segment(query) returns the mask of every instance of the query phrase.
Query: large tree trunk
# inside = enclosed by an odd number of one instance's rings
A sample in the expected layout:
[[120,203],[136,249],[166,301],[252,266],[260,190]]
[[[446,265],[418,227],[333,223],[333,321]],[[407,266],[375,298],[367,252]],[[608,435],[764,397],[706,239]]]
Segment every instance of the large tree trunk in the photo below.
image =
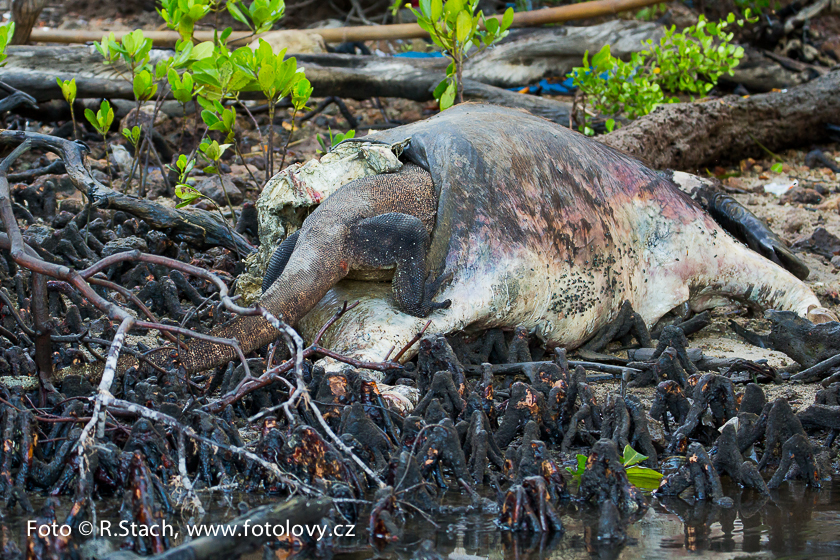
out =
[[705,167],[763,153],[758,142],[773,151],[823,141],[828,137],[827,123],[840,123],[840,70],[835,70],[817,79],[784,92],[775,92],[744,97],[728,96],[703,102],[671,104],[661,106],[649,114],[601,138],[603,142],[644,160],[654,168],[672,168],[696,173]]
[[48,0],[12,0],[11,6],[12,18],[15,24],[15,29],[11,44],[16,45],[21,45],[26,44],[29,40],[30,34]]

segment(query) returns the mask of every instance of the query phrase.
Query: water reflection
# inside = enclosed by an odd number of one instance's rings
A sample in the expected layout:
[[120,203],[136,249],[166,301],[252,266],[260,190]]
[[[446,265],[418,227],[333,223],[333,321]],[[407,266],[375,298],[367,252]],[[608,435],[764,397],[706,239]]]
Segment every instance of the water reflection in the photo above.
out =
[[[376,558],[441,558],[453,560],[494,559],[588,560],[663,559],[679,557],[695,557],[718,559],[813,557],[840,557],[840,479],[836,478],[816,491],[798,482],[789,482],[767,496],[733,487],[726,488],[726,495],[734,500],[733,508],[720,507],[709,501],[690,503],[679,498],[655,499],[646,514],[626,526],[625,540],[601,538],[600,516],[597,508],[566,511],[562,518],[565,528],[564,535],[539,535],[519,534],[498,530],[490,516],[464,516],[435,518],[442,528],[438,531],[406,530],[406,537],[413,544],[396,546],[379,552]],[[430,540],[438,556],[421,556],[420,542]],[[372,558],[371,553],[359,552],[335,558]]]
[[[340,548],[332,551],[335,560],[387,559],[464,560],[492,559],[589,560],[667,559],[684,557],[720,560],[755,558],[840,558],[840,478],[836,478],[816,491],[799,482],[787,482],[768,496],[730,486],[724,492],[735,502],[732,508],[724,508],[707,501],[692,503],[673,497],[653,500],[651,507],[640,517],[623,520],[620,528],[604,525],[600,508],[571,506],[562,512],[563,533],[539,535],[504,531],[495,526],[493,515],[453,513],[433,516],[438,528],[415,518],[409,519],[401,542],[374,553],[365,538],[335,541]],[[19,549],[24,547],[24,516],[8,511],[7,523],[13,534],[0,534],[0,551],[7,540],[17,541]],[[312,550],[298,556],[279,550],[251,554],[246,560],[294,558],[316,558]],[[205,522],[214,523],[230,518],[233,513],[218,499]],[[228,503],[246,502],[248,507],[255,507],[265,496],[238,494]],[[117,503],[111,509],[102,504],[100,516],[118,518]],[[329,557],[330,552],[322,548],[320,558]],[[360,526],[367,522],[364,516],[359,521]]]

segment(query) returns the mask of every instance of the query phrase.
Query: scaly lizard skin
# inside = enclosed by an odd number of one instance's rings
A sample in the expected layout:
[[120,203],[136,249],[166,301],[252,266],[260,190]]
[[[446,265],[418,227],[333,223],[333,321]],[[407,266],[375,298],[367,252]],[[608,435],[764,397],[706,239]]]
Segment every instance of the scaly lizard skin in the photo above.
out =
[[[435,309],[448,307],[450,302],[434,303],[431,299],[443,278],[428,282],[425,260],[431,233],[435,224],[437,200],[430,174],[413,164],[406,164],[398,173],[361,178],[345,185],[330,196],[308,217],[299,231],[286,239],[271,258],[264,282],[260,305],[292,326],[304,315],[340,280],[352,269],[381,268],[396,264],[393,285],[394,296],[402,311],[422,318]],[[213,333],[217,336],[237,339],[245,353],[277,339],[278,331],[261,317],[241,317]],[[194,340],[180,359],[189,372],[205,369],[235,358],[233,348]]]

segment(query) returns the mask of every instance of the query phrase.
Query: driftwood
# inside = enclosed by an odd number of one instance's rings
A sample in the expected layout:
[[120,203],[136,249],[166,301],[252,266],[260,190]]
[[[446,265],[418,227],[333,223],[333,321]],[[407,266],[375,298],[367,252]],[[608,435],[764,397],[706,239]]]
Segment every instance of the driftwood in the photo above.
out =
[[734,70],[734,76],[724,74],[720,79],[720,83],[728,85],[743,85],[750,93],[761,93],[770,91],[774,89],[783,89],[802,84],[827,73],[829,69],[795,60],[767,51],[755,48],[749,45],[744,45],[745,55]]
[[827,123],[840,123],[840,71],[832,71],[824,76],[786,91],[761,94],[746,97],[730,96],[697,103],[681,103],[661,106],[649,114],[616,131],[599,138],[604,143],[642,159],[655,168],[669,168],[696,172],[704,167],[749,156],[759,156],[764,153],[757,142],[776,152],[789,147],[820,142],[828,139]]
[[150,227],[167,232],[174,241],[185,241],[192,246],[203,248],[222,246],[246,255],[254,251],[254,247],[244,237],[233,231],[233,240],[227,228],[214,213],[199,209],[180,210],[166,207],[148,200],[126,195],[101,185],[91,193],[97,208],[119,210],[129,213],[145,221]]
[[[629,20],[613,20],[598,25],[583,27],[556,27],[515,30],[498,45],[468,60],[464,74],[468,78],[492,85],[508,88],[534,83],[544,78],[565,76],[575,67],[581,66],[584,54],[588,51],[592,55],[608,43],[613,55],[627,60],[632,53],[643,50],[643,42],[650,40],[657,44],[664,35],[664,27],[655,23]],[[744,57],[734,71],[734,76],[723,75],[721,82],[727,84],[741,84],[753,93],[796,86],[827,72],[827,69],[804,63],[747,46]]]
[[[443,77],[448,62],[443,59],[411,59],[333,54],[313,55],[297,55],[298,63],[303,66],[316,94],[320,94],[353,99],[368,99],[372,97],[396,97],[422,101],[433,100],[432,92]],[[91,98],[134,99],[131,83],[119,76],[120,67],[102,65],[100,56],[89,47],[13,47],[8,50],[9,57],[7,65],[0,74],[0,79],[10,86],[30,94],[38,101],[61,99],[62,95],[55,78],[76,79],[78,99]],[[571,104],[519,94],[471,80],[465,80],[465,98],[527,110],[537,115],[562,124],[568,124]],[[164,58],[169,55],[169,51],[153,51],[153,58]],[[260,99],[261,93],[243,93],[242,98]]]
[[821,381],[831,372],[833,368],[840,366],[840,353],[819,363],[791,377],[791,381],[799,381],[807,383],[811,383]]

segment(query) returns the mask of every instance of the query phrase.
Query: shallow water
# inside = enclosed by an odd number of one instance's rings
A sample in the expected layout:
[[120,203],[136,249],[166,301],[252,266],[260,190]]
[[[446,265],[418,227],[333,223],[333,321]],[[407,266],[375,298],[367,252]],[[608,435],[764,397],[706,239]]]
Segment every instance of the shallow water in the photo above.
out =
[[[493,514],[441,514],[433,517],[439,528],[412,518],[401,542],[375,552],[364,539],[336,539],[335,559],[356,560],[371,558],[406,559],[415,557],[423,540],[431,540],[439,555],[455,560],[518,558],[563,559],[660,559],[698,557],[714,559],[796,558],[840,558],[840,477],[836,477],[817,490],[809,489],[799,482],[787,482],[767,499],[730,485],[724,490],[736,502],[733,508],[722,508],[703,502],[692,505],[678,498],[655,500],[644,516],[627,527],[627,541],[619,545],[600,543],[597,537],[597,511],[567,509],[563,515],[565,534],[548,536],[516,534],[500,530],[495,524]],[[243,501],[252,507],[259,505],[261,496],[240,494],[231,499],[202,497],[211,513],[203,523],[218,523],[236,516],[235,511],[225,505]],[[6,518],[22,549],[27,517],[13,516]],[[119,520],[119,502],[97,503],[99,517]],[[287,558],[285,551],[278,551],[269,558]],[[242,558],[253,560],[265,558],[262,554],[253,554]],[[464,498],[450,496],[445,503],[460,502]],[[314,553],[307,552],[297,557],[314,558]],[[360,522],[357,532],[364,532]]]
[[[612,546],[597,543],[597,514],[582,512],[563,516],[564,536],[545,539],[516,536],[500,530],[493,523],[492,516],[441,516],[436,518],[441,527],[437,531],[415,534],[408,532],[404,541],[411,542],[382,552],[382,558],[411,558],[421,539],[433,539],[439,554],[455,559],[485,558],[490,559],[516,558],[575,559],[579,558],[630,559],[660,559],[698,557],[715,559],[774,558],[840,558],[840,476],[825,482],[821,490],[812,490],[797,482],[786,483],[766,500],[753,492],[742,492],[730,485],[725,493],[735,500],[735,507],[726,509],[703,503],[692,505],[678,498],[665,501],[652,500],[652,506],[642,518],[627,528],[627,541],[624,545]],[[335,557],[359,559],[375,557],[371,552]]]

